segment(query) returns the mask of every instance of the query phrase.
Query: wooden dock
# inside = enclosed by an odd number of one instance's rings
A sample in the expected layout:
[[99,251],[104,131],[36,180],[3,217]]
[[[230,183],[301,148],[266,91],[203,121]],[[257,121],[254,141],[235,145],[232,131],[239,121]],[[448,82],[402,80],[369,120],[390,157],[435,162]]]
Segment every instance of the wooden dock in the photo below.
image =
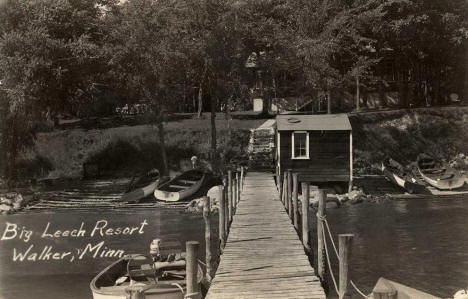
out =
[[320,282],[304,251],[303,246],[280,200],[272,174],[254,172],[247,175],[245,179],[240,201],[232,222],[229,235],[217,271],[207,295],[206,299],[231,298],[317,298],[326,299],[325,294]]

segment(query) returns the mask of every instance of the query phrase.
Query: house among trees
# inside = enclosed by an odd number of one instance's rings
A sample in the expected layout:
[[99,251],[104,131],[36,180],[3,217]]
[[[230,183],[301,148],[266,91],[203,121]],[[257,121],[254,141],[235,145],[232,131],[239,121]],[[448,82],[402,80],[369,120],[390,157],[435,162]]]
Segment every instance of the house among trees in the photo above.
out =
[[353,157],[352,152],[352,129],[347,114],[300,115],[276,115],[277,136],[276,171],[278,176],[283,174],[286,170],[290,169],[294,172],[299,173],[299,181],[303,182],[307,181],[319,186],[328,187],[332,187],[348,185],[351,189],[353,179],[352,174]]

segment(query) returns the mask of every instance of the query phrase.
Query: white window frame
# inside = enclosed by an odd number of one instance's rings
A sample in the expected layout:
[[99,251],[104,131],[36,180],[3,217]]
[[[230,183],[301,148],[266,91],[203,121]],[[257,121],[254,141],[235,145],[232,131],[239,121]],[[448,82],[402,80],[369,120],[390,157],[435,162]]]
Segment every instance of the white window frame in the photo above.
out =
[[[291,135],[292,140],[291,141],[292,146],[291,149],[291,158],[294,159],[301,160],[310,159],[309,154],[309,132],[305,131],[293,131]],[[295,146],[294,139],[296,133],[305,134],[306,134],[306,156],[302,156],[296,157],[295,154]]]

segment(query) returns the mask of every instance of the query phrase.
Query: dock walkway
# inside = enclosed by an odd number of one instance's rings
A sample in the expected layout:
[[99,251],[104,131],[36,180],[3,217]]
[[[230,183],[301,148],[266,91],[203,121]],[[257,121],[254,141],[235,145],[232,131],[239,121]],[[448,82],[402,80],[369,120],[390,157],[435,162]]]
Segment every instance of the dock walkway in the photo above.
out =
[[315,298],[326,299],[325,294],[320,282],[304,251],[303,246],[280,200],[272,174],[255,172],[247,174],[244,182],[244,186],[230,230],[227,242],[222,255],[220,263],[207,295],[206,299],[231,298]]

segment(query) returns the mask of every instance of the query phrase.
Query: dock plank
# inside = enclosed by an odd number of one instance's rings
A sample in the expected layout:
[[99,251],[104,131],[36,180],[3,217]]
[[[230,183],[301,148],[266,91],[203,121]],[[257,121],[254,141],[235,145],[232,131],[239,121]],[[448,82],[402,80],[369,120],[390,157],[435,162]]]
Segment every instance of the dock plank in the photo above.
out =
[[247,174],[239,203],[231,225],[229,236],[216,273],[206,297],[208,299],[231,298],[299,298],[326,299],[325,293],[313,268],[310,264],[301,242],[279,198],[272,174],[255,172]]

